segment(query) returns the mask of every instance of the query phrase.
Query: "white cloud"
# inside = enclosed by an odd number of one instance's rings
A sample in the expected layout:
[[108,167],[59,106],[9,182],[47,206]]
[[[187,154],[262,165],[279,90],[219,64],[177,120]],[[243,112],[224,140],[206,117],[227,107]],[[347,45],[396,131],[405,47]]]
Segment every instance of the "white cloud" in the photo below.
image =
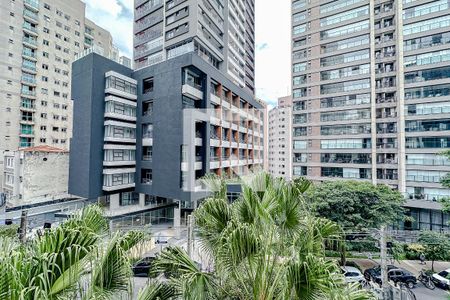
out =
[[[290,22],[291,18],[290,13],[290,1],[278,1],[275,6],[272,1],[256,0],[256,72],[255,76],[257,97],[261,98],[271,105],[276,105],[277,98],[291,94],[290,51]],[[115,43],[123,54],[132,57],[133,43],[133,21],[132,16],[134,9],[134,0],[82,0],[86,3],[87,17],[111,32]],[[129,15],[123,11],[124,7],[128,10]]]

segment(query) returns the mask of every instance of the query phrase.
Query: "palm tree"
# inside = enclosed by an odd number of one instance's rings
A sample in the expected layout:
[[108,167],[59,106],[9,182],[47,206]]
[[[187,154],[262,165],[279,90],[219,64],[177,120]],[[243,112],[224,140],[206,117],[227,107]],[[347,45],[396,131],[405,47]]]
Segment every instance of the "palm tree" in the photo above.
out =
[[143,240],[144,236],[141,232],[129,232],[125,234],[116,234],[108,236],[108,221],[103,217],[101,208],[94,206],[89,206],[57,228],[45,231],[43,235],[35,238],[24,244],[10,238],[0,238],[0,299],[15,300],[41,299],[45,300],[60,299],[118,299],[129,294],[131,286],[131,273],[130,262],[126,252]]
[[[309,210],[302,196],[311,183],[305,180],[299,180],[289,183],[281,179],[276,179],[264,173],[242,178],[242,196],[235,202],[229,205],[226,195],[226,183],[223,179],[211,176],[203,183],[214,182],[212,197],[201,204],[194,214],[201,248],[203,252],[212,258],[212,272],[203,271],[181,248],[167,248],[155,263],[155,273],[164,273],[169,276],[168,282],[164,284],[173,294],[143,299],[256,299],[260,300],[287,299],[371,299],[372,295],[354,285],[347,286],[336,262],[325,258],[325,249],[327,244],[338,243],[342,240],[342,230],[337,224],[328,220],[315,217]],[[161,289],[161,282],[160,285],[148,287],[151,291]]]

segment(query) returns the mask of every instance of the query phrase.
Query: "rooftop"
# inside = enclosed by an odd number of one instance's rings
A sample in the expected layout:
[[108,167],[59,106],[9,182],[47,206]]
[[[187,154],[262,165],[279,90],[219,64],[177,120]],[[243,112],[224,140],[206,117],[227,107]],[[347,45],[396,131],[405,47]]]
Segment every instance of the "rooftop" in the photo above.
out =
[[25,148],[21,148],[19,149],[20,151],[29,152],[39,152],[56,153],[61,153],[70,152],[68,151],[63,149],[50,146],[46,145],[42,145],[38,146]]

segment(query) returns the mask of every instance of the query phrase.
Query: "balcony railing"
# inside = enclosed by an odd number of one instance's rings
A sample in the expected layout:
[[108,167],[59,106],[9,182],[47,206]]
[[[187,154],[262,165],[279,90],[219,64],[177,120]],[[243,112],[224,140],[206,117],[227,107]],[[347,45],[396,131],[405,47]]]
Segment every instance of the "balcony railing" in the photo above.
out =
[[24,4],[27,5],[28,5],[37,10],[39,9],[39,1],[37,0],[24,0]]
[[35,78],[31,78],[26,76],[22,76],[21,79],[24,82],[32,84],[36,84],[36,80]]
[[36,91],[32,90],[21,90],[21,93],[25,95],[32,96],[36,96]]
[[29,10],[25,9],[23,12],[23,15],[37,21],[38,19],[38,14]]
[[26,22],[23,23],[23,28],[33,32],[37,33],[37,28],[32,26],[30,26],[32,25]]
[[34,71],[36,71],[36,66],[34,65],[27,64],[23,63],[22,66],[23,68],[28,69]]
[[23,37],[23,42],[33,45],[37,45],[37,40],[31,38]]
[[23,49],[22,54],[29,57],[36,58],[36,53],[31,51],[26,51],[28,50]]

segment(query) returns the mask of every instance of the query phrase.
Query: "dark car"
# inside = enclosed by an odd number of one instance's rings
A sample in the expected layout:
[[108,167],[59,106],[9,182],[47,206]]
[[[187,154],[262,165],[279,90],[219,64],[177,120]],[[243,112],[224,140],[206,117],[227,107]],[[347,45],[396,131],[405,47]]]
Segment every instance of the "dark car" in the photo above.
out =
[[137,262],[133,265],[132,269],[134,276],[139,277],[149,277],[149,274],[152,263],[156,258],[157,257],[145,257]]
[[[368,269],[365,270],[363,274],[364,274],[364,278],[369,281],[372,280],[373,280],[378,277],[381,276],[381,266],[378,265],[378,266]],[[393,265],[387,265],[387,267],[388,271],[392,269],[397,269],[397,267]]]
[[[416,285],[417,281],[416,277],[411,273],[405,270],[401,269],[392,269],[388,271],[388,280],[392,281],[396,284],[400,282],[406,284],[407,288],[412,288]],[[376,277],[374,281],[379,284],[381,285],[382,281],[381,279],[381,275],[377,277]]]

